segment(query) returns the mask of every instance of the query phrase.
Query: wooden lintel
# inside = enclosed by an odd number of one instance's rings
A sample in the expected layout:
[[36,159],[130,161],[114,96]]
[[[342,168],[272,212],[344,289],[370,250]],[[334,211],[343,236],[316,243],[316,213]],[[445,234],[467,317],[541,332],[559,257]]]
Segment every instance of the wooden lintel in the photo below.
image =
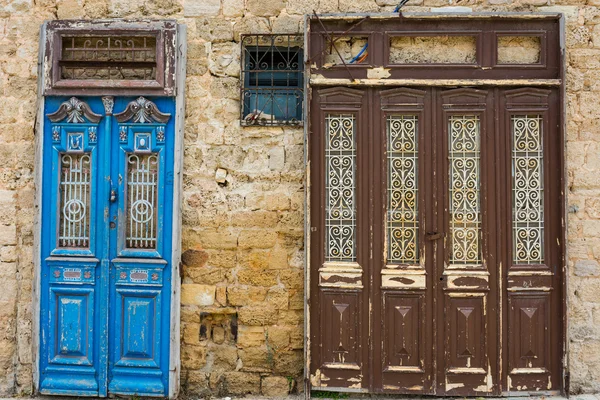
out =
[[358,79],[354,80],[346,79],[336,79],[326,78],[316,75],[311,75],[310,82],[310,86],[422,86],[498,86],[533,86],[558,87],[561,83],[561,79],[462,79]]

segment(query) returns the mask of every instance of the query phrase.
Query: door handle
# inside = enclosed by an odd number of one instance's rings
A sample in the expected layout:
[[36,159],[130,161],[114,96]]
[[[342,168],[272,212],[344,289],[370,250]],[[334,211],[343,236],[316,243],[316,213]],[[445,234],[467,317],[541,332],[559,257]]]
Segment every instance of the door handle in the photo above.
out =
[[426,239],[430,241],[438,240],[439,239],[443,237],[443,233],[435,232],[427,232],[426,235]]

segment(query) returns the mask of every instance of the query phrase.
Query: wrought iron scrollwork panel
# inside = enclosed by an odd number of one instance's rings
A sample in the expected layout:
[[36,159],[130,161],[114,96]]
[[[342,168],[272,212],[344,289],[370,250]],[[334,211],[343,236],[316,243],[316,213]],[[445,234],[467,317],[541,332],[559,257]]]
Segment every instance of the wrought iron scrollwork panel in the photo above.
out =
[[513,262],[520,264],[539,264],[544,262],[543,240],[544,232],[544,201],[543,160],[542,119],[539,115],[521,115],[512,117],[512,138],[513,142],[512,155],[513,181],[512,185],[513,191]]
[[326,261],[347,261],[351,262],[356,260],[355,241],[356,215],[355,192],[356,151],[354,134],[356,121],[354,115],[344,114],[329,114],[326,118],[326,248]]
[[450,264],[459,265],[481,265],[480,233],[481,227],[480,212],[480,121],[477,115],[466,115],[462,116],[454,115],[449,118],[449,155],[449,183],[450,241],[451,245],[449,258]]
[[81,153],[77,154],[69,153],[63,153],[60,157],[61,166],[60,179],[60,200],[59,231],[58,246],[62,248],[88,248],[90,243],[90,206],[91,198],[90,194],[91,190],[91,155],[88,153]]
[[418,147],[417,116],[391,116],[387,117],[388,151],[387,155],[388,161],[388,198],[387,221],[388,248],[387,263],[418,263],[419,259],[418,242]]
[[134,249],[156,249],[157,236],[158,186],[158,158],[156,153],[138,154],[131,153],[127,155],[127,207],[126,238],[126,247]]

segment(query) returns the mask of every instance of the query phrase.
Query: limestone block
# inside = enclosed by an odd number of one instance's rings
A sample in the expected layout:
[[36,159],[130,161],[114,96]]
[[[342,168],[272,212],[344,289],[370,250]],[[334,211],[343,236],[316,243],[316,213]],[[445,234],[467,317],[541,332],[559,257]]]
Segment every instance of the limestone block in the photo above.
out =
[[196,370],[201,369],[206,363],[206,347],[202,346],[184,345],[181,349],[181,361],[183,369]]
[[191,305],[206,306],[213,305],[215,300],[215,293],[216,287],[211,285],[193,284],[181,284],[181,304],[186,305]]
[[246,0],[246,10],[253,15],[258,16],[273,16],[278,15],[285,6],[285,0]]
[[192,17],[208,15],[218,15],[221,7],[221,0],[185,0],[184,9],[184,17]]
[[600,266],[597,261],[593,260],[580,260],[575,262],[574,272],[576,276],[596,276],[600,275]]
[[234,43],[226,42],[228,43],[221,43],[210,46],[209,69],[211,73],[217,76],[227,76],[240,77],[240,46]]
[[[600,279],[596,278],[589,278],[582,281],[579,291],[578,290],[580,299],[585,302],[596,303],[600,303]],[[585,321],[586,323],[589,321]],[[592,329],[592,327],[589,328]]]
[[236,235],[230,232],[217,232],[212,230],[210,231],[204,231],[200,232],[199,236],[200,242],[203,248],[212,249],[233,249],[237,248],[237,239]]
[[84,17],[83,0],[58,0],[57,3],[57,17],[60,19],[80,19]]
[[274,246],[276,242],[277,238],[277,233],[273,231],[267,230],[244,230],[239,233],[238,239],[238,244],[239,248],[244,249],[253,249],[270,248]]
[[275,376],[270,376],[262,378],[262,383],[261,387],[263,395],[274,398],[280,398],[284,397],[288,395],[291,384],[285,377]]
[[222,12],[225,17],[241,17],[244,12],[244,0],[222,0]]
[[237,346],[241,348],[256,347],[264,345],[265,341],[265,331],[264,327],[260,326],[248,326],[240,325],[238,328],[238,335]]
[[223,327],[218,326],[213,328],[212,334],[212,338],[213,342],[217,344],[221,344],[224,342],[225,338],[225,331]]
[[272,32],[278,33],[285,34],[283,33],[292,34],[301,33],[303,28],[302,27],[303,20],[301,16],[297,15],[290,15],[283,11],[277,18],[272,18]]
[[257,347],[248,348],[238,351],[242,366],[242,371],[253,372],[271,372],[273,363],[273,352],[266,346]]
[[269,290],[266,298],[266,302],[278,309],[288,309],[289,295],[288,290],[284,288],[280,287],[274,287]]
[[237,275],[239,283],[246,285],[260,286],[267,287],[273,286],[277,284],[277,271],[268,270],[270,271],[258,270],[254,268],[250,269],[246,269],[238,271]]
[[241,307],[238,312],[238,319],[240,324],[252,326],[258,326],[274,324],[277,320],[278,314],[277,310],[274,309],[266,304],[262,303],[263,304],[258,304]]
[[263,302],[267,296],[267,289],[261,287],[245,286],[231,286],[227,288],[227,300],[230,306],[243,306]]
[[182,327],[182,337],[184,344],[200,345],[200,323],[185,323]]
[[240,39],[241,34],[266,34],[271,33],[271,29],[267,18],[250,16],[244,18],[237,21],[234,25],[234,40],[239,43]]
[[285,349],[289,346],[290,340],[290,336],[288,328],[281,326],[272,326],[267,328],[267,339],[268,345],[276,350],[280,350]]
[[269,150],[269,169],[279,171],[283,170],[285,163],[285,149],[282,147],[275,147]]
[[200,267],[204,267],[207,261],[209,256],[207,252],[203,250],[195,249],[188,249],[183,252],[181,256],[182,263],[186,266],[199,268]]
[[211,18],[200,18],[196,20],[196,26],[199,37],[209,42],[214,42],[212,43],[231,41],[233,40],[233,25],[232,21],[226,19],[210,17]]
[[274,370],[275,372],[283,375],[296,377],[301,376],[303,370],[304,364],[303,360],[304,360],[302,351],[293,351],[289,352],[279,352],[275,354],[274,361]]
[[260,376],[261,375],[243,372],[227,372],[223,374],[224,382],[224,388],[226,393],[234,395],[257,394],[260,392]]

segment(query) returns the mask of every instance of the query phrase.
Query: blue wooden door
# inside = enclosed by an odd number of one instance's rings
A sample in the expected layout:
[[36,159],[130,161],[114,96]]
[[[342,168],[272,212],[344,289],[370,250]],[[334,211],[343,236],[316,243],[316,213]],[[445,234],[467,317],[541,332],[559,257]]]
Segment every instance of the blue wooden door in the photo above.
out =
[[174,98],[85,97],[77,98],[50,97],[46,99],[43,156],[40,321],[40,391],[45,394],[89,396],[106,396],[110,393],[149,396],[164,396],[168,395],[173,207]]

